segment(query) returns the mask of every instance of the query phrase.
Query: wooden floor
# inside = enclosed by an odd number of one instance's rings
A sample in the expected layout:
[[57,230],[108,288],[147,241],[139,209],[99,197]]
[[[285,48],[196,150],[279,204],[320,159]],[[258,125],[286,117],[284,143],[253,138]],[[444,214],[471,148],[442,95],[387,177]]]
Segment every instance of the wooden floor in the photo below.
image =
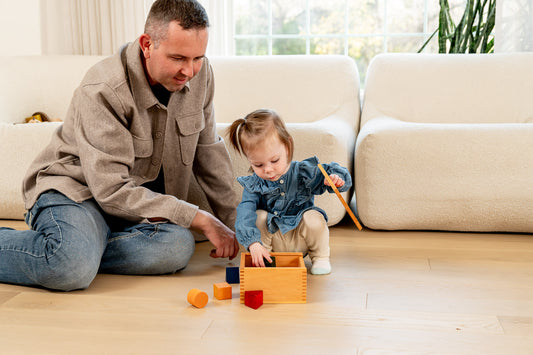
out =
[[[533,354],[533,235],[418,232],[405,231],[387,232],[364,230],[360,232],[347,220],[331,229],[332,274],[325,276],[308,275],[308,304],[266,304],[255,310],[239,304],[239,285],[233,285],[233,299],[220,301],[213,298],[212,284],[224,281],[226,266],[238,264],[208,258],[209,242],[199,243],[191,263],[183,272],[173,275],[150,277],[99,275],[88,290],[64,293],[0,284],[0,354],[325,354]],[[210,298],[206,308],[196,309],[187,303],[186,296],[191,287],[206,290]]]

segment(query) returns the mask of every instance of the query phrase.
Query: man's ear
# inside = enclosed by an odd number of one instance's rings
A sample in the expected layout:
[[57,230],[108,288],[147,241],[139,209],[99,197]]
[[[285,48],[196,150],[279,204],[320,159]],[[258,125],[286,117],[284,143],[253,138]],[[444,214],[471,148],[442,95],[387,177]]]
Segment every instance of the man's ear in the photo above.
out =
[[148,34],[144,33],[139,38],[139,43],[145,59],[149,58],[150,56],[152,41],[151,37]]

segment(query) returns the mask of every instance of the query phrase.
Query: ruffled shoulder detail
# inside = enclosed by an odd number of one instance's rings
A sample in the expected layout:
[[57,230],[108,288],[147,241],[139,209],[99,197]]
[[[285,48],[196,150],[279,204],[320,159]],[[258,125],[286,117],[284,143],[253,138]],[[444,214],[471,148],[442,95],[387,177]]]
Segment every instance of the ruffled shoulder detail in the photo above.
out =
[[279,188],[267,181],[260,178],[254,173],[253,175],[245,176],[238,177],[237,180],[248,192],[252,193],[256,193],[265,194]]
[[298,178],[300,184],[310,188],[315,185],[315,182],[318,176],[322,181],[322,174],[318,167],[318,157],[314,156],[301,161],[298,164]]

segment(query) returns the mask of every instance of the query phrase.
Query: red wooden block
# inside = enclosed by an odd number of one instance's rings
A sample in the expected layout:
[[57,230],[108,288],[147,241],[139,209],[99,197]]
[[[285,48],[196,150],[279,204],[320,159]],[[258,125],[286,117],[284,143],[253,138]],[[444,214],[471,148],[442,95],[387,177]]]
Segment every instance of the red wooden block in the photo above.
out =
[[245,291],[244,300],[245,305],[251,308],[256,309],[260,307],[263,303],[263,291],[261,290],[256,290],[252,291]]

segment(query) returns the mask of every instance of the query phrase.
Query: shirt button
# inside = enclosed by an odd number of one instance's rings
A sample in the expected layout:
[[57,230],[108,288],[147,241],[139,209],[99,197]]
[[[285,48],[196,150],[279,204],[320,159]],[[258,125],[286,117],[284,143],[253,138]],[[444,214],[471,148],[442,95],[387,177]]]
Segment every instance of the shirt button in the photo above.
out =
[[156,132],[155,137],[158,138],[162,138],[163,134],[161,131],[157,131],[159,132]]
[[152,160],[151,164],[154,166],[158,166],[161,162],[160,160]]
[[275,210],[274,215],[278,215],[278,212],[276,211]]
[[285,196],[285,193],[283,192],[282,191],[281,196]]
[[283,184],[284,182],[284,180],[280,180],[280,184]]

